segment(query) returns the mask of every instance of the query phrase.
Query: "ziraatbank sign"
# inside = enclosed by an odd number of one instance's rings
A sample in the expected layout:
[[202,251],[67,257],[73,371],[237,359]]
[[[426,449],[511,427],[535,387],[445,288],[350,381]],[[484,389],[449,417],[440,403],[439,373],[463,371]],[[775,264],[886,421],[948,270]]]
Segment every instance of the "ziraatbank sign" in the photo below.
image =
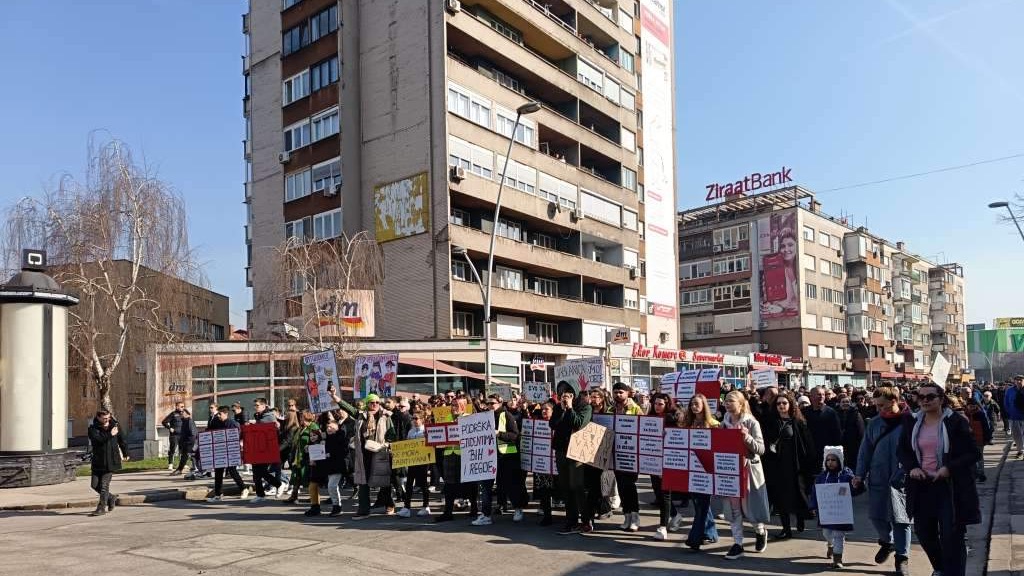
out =
[[707,193],[706,200],[711,201],[726,199],[737,196],[741,196],[751,192],[792,182],[791,169],[784,166],[779,171],[768,173],[755,172],[735,182],[723,184],[717,183],[711,183],[706,186]]

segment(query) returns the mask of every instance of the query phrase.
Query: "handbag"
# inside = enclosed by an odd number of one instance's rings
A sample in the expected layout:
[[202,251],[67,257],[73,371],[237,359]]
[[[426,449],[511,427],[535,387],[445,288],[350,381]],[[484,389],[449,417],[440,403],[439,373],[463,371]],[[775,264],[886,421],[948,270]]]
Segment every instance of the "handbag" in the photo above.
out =
[[380,452],[385,446],[385,445],[369,438],[364,444],[364,448],[368,451],[375,453]]

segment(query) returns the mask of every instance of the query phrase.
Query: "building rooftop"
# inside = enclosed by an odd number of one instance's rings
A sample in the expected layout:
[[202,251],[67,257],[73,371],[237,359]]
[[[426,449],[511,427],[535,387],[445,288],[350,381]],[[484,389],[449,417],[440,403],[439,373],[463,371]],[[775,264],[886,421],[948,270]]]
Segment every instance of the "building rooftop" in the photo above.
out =
[[809,199],[813,201],[814,193],[800,186],[791,186],[750,196],[737,196],[719,203],[679,212],[677,216],[678,221],[686,226],[707,224],[719,220],[726,220],[733,219],[741,213],[757,213],[767,209],[792,207],[800,205],[800,201]]

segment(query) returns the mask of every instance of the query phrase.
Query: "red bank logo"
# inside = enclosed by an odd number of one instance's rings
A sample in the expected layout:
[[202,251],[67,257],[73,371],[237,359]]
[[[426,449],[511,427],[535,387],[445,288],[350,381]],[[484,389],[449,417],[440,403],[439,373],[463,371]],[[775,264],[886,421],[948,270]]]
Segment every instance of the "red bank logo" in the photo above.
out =
[[722,184],[714,183],[707,185],[707,201],[730,198],[759,190],[763,188],[768,188],[792,182],[790,174],[791,169],[783,166],[781,170],[776,172],[763,174],[759,172],[755,172],[733,183]]

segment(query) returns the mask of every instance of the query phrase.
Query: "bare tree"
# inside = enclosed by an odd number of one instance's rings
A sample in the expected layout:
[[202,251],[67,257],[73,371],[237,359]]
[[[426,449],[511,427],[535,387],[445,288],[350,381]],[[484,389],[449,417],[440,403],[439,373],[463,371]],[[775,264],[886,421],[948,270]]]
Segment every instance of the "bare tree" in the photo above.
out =
[[74,353],[70,361],[84,370],[97,389],[100,407],[112,411],[111,387],[133,339],[159,343],[173,343],[193,332],[189,320],[199,304],[189,288],[203,280],[188,239],[186,210],[182,198],[143,165],[136,163],[129,148],[116,140],[96,145],[90,141],[87,171],[83,182],[65,174],[56,187],[37,198],[25,198],[7,210],[3,242],[4,267],[9,271],[15,269],[22,247],[47,250],[50,275],[80,298],[80,304],[69,311],[69,344]]

